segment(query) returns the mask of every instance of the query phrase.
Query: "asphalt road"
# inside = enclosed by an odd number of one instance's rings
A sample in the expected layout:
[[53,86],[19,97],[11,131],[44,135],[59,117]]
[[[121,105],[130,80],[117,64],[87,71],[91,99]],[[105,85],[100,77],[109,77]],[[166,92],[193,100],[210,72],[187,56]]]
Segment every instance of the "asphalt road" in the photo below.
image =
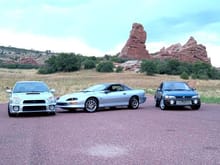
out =
[[220,165],[220,105],[208,104],[203,104],[200,110],[194,111],[186,109],[162,111],[154,106],[152,97],[148,97],[150,99],[137,110],[120,109],[114,110],[105,110],[94,113],[58,111],[56,116],[38,115],[24,115],[13,118],[8,117],[6,104],[0,104],[0,165],[71,165],[162,165]]

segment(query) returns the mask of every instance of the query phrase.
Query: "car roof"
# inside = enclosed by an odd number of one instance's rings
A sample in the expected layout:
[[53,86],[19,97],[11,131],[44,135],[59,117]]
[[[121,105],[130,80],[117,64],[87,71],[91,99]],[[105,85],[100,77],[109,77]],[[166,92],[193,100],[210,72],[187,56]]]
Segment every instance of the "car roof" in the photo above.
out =
[[123,85],[120,83],[114,83],[108,82],[106,83],[100,83],[100,85],[106,85],[104,86],[115,85]]
[[41,83],[45,83],[42,81],[18,81],[15,83],[28,83],[32,82],[35,83],[33,82]]
[[163,83],[185,83],[187,82],[179,81],[163,81]]

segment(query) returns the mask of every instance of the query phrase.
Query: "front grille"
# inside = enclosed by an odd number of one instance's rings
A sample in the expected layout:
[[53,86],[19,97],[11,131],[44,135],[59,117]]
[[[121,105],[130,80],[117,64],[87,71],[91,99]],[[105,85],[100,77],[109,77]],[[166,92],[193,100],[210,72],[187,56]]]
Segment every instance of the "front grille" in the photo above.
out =
[[43,100],[24,100],[23,103],[26,104],[43,104],[47,101]]
[[47,107],[45,106],[24,106],[23,109],[23,111],[43,111],[47,109]]

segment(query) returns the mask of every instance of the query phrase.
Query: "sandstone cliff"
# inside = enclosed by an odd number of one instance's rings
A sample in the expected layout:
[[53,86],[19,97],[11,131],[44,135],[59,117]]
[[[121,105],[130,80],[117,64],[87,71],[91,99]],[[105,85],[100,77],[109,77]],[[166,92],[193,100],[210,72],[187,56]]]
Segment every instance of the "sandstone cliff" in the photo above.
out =
[[183,45],[179,43],[169,46],[171,47],[165,48],[165,47],[161,49],[157,52],[152,55],[148,53],[148,49],[147,51],[146,48],[145,43],[147,38],[147,34],[144,29],[143,25],[142,25],[138,23],[134,23],[132,26],[132,31],[131,29],[130,35],[125,45],[121,51],[119,57],[129,59],[134,59],[138,60],[145,59],[175,59],[186,62],[194,62],[199,61],[207,63],[211,64],[210,59],[209,57],[208,59],[206,48],[205,46],[201,44],[197,44],[197,41],[192,37],[190,37],[188,41]]
[[121,51],[119,57],[123,58],[132,59],[143,59],[150,58],[150,56],[147,50],[146,49],[145,43],[147,36],[146,32],[145,32],[144,28],[141,24],[135,23],[132,26],[132,30],[130,31],[130,35],[128,40],[127,41],[125,45]]
[[197,41],[192,37],[190,37],[188,41],[182,46],[180,43],[169,46],[171,47],[166,48],[162,48],[157,54],[154,58],[163,59],[168,59],[166,58],[172,59],[176,59],[185,62],[194,62],[199,61],[211,64],[210,59],[207,55],[206,47],[200,44],[197,44]]

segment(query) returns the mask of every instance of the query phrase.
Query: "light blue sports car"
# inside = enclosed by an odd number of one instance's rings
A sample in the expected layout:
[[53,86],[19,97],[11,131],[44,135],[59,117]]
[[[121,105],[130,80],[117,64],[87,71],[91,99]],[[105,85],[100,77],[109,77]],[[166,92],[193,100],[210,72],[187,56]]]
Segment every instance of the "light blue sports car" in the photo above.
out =
[[138,108],[140,104],[145,102],[147,98],[144,90],[136,90],[129,87],[123,84],[115,83],[105,83],[101,84],[97,84],[77,93],[73,93],[62,96],[57,99],[57,101],[56,106],[60,108],[69,110],[74,109],[83,109],[87,111],[88,112],[94,112],[100,108],[109,107],[114,107],[127,106],[132,109],[136,109]]
[[21,113],[31,113],[46,112],[46,113],[55,115],[56,113],[55,111],[56,99],[53,94],[56,91],[53,89],[49,89],[49,87],[44,82],[40,81],[20,81],[16,82],[12,90],[8,89],[7,91],[9,94],[8,113],[9,117],[15,116]]

